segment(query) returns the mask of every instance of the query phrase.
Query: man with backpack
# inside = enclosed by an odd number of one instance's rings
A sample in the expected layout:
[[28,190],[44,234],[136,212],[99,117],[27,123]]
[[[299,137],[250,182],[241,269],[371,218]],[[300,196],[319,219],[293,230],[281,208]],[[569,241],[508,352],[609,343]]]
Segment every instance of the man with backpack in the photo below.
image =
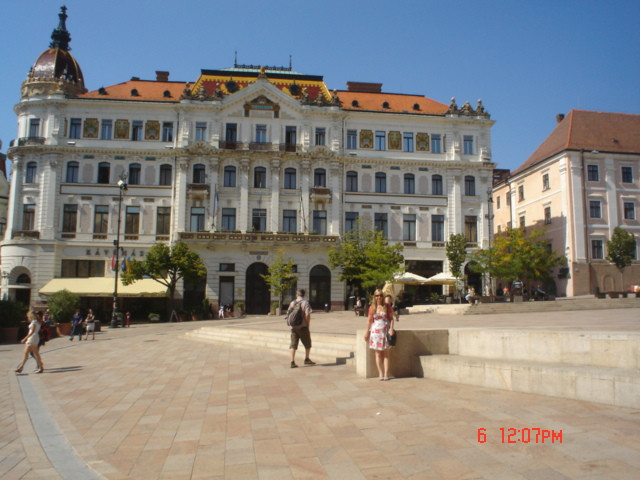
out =
[[304,365],[316,365],[309,357],[310,352],[312,345],[309,328],[310,322],[310,318],[312,310],[309,302],[304,299],[305,289],[298,289],[296,292],[296,299],[290,303],[287,313],[287,324],[291,329],[291,338],[290,349],[291,363],[290,368],[297,368],[298,366],[295,362],[295,356],[298,346],[300,340],[305,348],[305,356]]

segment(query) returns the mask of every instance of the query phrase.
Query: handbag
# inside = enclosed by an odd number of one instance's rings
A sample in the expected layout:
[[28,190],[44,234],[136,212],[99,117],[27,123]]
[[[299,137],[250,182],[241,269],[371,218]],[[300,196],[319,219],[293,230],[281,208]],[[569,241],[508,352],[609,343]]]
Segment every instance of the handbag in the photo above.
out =
[[396,344],[397,338],[397,334],[394,330],[394,334],[392,335],[391,335],[388,333],[386,334],[387,342],[389,346],[395,346]]

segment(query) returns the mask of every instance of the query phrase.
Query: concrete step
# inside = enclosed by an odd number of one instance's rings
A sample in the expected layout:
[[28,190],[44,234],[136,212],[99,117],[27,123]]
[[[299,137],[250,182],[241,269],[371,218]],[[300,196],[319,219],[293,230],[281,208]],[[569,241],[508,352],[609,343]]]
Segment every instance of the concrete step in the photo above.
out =
[[560,363],[547,363],[508,359],[493,359],[454,355],[431,355],[418,357],[425,377],[433,379],[506,390],[552,396],[631,408],[640,408],[640,374],[638,370],[600,367],[589,365],[575,365]]
[[[185,333],[184,337],[191,340],[213,343],[229,343],[242,348],[250,348],[267,351],[277,354],[289,355],[290,336],[287,330],[266,330],[218,327],[202,327],[202,328]],[[336,335],[317,333],[312,333],[312,343],[311,358],[317,362],[345,364],[349,358],[353,358],[355,350],[355,335]],[[298,350],[303,350],[301,343]]]
[[573,298],[559,299],[552,301],[542,301],[483,303],[470,306],[463,314],[468,315],[535,312],[563,311],[582,310],[603,310],[625,308],[636,308],[640,307],[640,298],[598,299],[594,297],[581,297],[579,298]]

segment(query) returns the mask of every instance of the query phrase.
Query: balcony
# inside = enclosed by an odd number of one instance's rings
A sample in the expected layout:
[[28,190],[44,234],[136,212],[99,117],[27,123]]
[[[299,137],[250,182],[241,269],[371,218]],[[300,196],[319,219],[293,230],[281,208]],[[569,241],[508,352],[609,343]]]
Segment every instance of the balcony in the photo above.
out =
[[44,145],[45,141],[45,137],[39,137],[32,136],[28,137],[22,137],[18,139],[18,146]]
[[249,150],[254,151],[267,151],[272,150],[273,145],[272,143],[262,142],[250,142],[249,145]]
[[193,196],[208,196],[210,193],[210,185],[202,183],[188,183],[187,186],[187,192]]
[[249,233],[227,232],[179,232],[180,240],[184,240],[190,243],[197,242],[226,245],[230,243],[250,243],[299,245],[313,243],[321,243],[332,244],[338,242],[340,236],[326,235],[309,235],[293,233],[275,233],[261,232]]
[[331,201],[331,189],[324,187],[312,187],[310,190],[310,197],[312,201]]
[[298,145],[296,144],[289,143],[279,144],[279,151],[282,152],[292,152],[294,153],[298,151]]
[[239,143],[235,141],[220,141],[219,143],[219,147],[220,149],[231,150],[237,150],[239,147]]
[[17,238],[22,238],[39,239],[40,233],[39,231],[27,230],[24,230],[20,231],[13,231],[12,234],[12,239]]

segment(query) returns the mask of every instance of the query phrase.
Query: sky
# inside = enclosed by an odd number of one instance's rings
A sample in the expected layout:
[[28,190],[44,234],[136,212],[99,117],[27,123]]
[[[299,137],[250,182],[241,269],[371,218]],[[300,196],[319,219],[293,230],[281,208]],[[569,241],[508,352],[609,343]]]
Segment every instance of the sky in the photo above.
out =
[[452,96],[460,107],[467,100],[474,108],[479,98],[496,123],[492,129],[492,159],[500,168],[517,169],[553,130],[556,115],[575,109],[640,114],[640,0],[481,0],[325,0],[321,2],[270,0],[112,0],[106,3],[93,0],[13,0],[2,2],[2,46],[3,72],[0,78],[0,151],[6,153],[10,141],[18,136],[14,106],[19,100],[21,84],[37,57],[48,47],[61,5],[67,5],[67,28],[71,35],[71,51],[83,70],[86,88],[92,90],[126,81],[135,76],[153,81],[156,70],[170,71],[170,80],[196,81],[202,69],[232,68],[236,51],[239,64],[287,66],[291,57],[294,72],[323,76],[329,89],[346,89],[346,81],[382,82],[384,92],[422,95],[448,105]]

